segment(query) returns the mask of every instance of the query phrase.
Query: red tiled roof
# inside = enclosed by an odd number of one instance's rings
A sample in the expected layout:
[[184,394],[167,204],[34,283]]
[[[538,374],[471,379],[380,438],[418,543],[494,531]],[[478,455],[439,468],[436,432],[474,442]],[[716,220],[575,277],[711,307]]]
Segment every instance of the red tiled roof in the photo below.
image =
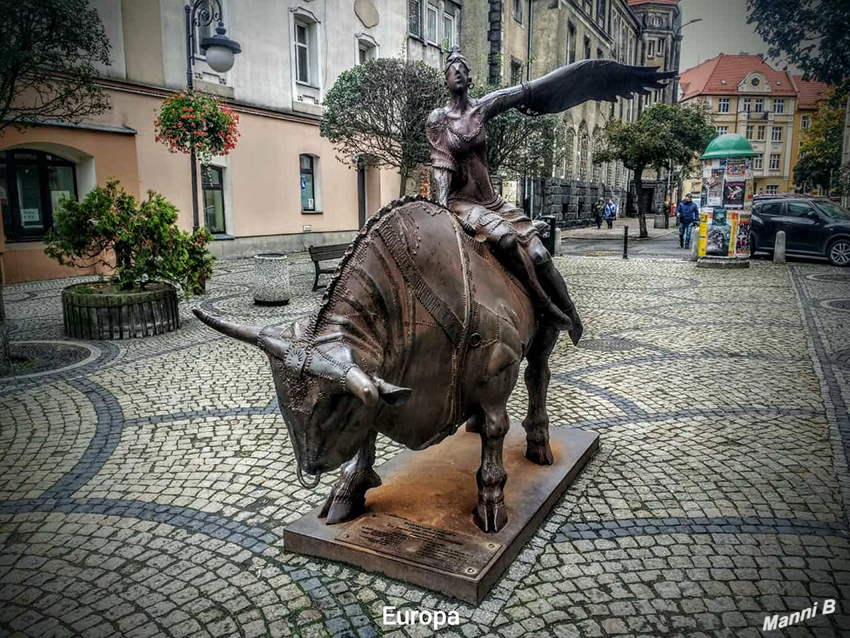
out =
[[698,95],[737,94],[740,82],[752,72],[758,72],[764,76],[769,84],[772,95],[796,95],[796,90],[790,75],[784,71],[778,71],[769,65],[758,55],[743,54],[735,55],[721,54],[680,74],[680,83],[683,93],[682,100],[688,99]]
[[828,89],[828,85],[822,82],[804,80],[802,75],[794,75],[793,79],[798,91],[798,108],[805,109],[816,109],[819,101],[825,97]]

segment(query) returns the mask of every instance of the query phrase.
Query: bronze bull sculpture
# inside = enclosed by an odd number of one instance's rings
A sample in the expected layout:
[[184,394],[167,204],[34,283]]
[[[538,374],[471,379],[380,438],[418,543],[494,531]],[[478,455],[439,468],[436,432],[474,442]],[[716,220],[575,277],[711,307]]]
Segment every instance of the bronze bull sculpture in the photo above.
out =
[[[240,326],[195,309],[195,313],[207,326],[261,348],[269,357],[280,407],[292,441],[299,471],[317,475],[343,465],[340,478],[322,510],[328,525],[350,520],[365,512],[365,492],[382,483],[374,469],[376,436],[380,433],[416,451],[437,444],[464,424],[482,437],[482,461],[477,475],[479,502],[473,513],[475,521],[484,532],[498,532],[507,522],[503,491],[507,478],[502,461],[503,439],[510,425],[506,404],[517,380],[521,361],[527,359],[528,412],[523,424],[527,434],[526,456],[532,463],[552,464],[545,396],[550,376],[547,360],[558,338],[558,329],[538,320],[533,302],[525,288],[500,264],[487,247],[464,232],[454,215],[434,202],[418,197],[398,200],[370,219],[349,247],[315,315],[284,328]],[[576,313],[571,337],[577,343],[583,329]]]
[[294,446],[299,478],[344,466],[322,512],[329,524],[351,520],[364,512],[366,491],[382,483],[373,466],[378,432],[415,450],[435,445],[463,425],[482,436],[482,460],[477,476],[479,495],[473,518],[484,532],[498,532],[507,522],[503,490],[507,479],[502,460],[503,439],[510,425],[506,405],[518,377],[521,360],[527,359],[528,412],[522,424],[527,434],[526,458],[537,464],[552,464],[546,403],[549,378],[548,358],[563,328],[577,344],[583,327],[563,281],[525,213],[504,201],[493,189],[486,161],[485,122],[514,107],[527,115],[560,112],[589,100],[614,100],[659,89],[675,75],[649,67],[632,67],[610,60],[584,60],[519,86],[495,91],[476,101],[467,95],[471,82],[468,63],[457,49],[447,57],[445,72],[450,102],[432,113],[426,125],[438,202],[409,197],[389,205],[367,222],[344,256],[317,314],[283,329],[240,326],[195,310],[196,316],[216,330],[260,347],[269,356],[281,410]]

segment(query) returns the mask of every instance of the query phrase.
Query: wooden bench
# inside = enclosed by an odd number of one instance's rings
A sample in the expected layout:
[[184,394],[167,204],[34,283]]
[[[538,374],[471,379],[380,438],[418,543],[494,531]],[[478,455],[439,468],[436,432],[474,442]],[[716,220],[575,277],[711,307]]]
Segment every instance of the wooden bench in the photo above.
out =
[[336,245],[312,246],[308,247],[309,253],[315,269],[315,277],[312,291],[314,291],[325,286],[319,286],[319,276],[322,274],[334,274],[336,267],[328,267],[322,268],[319,262],[339,259],[343,256],[349,244],[334,244]]

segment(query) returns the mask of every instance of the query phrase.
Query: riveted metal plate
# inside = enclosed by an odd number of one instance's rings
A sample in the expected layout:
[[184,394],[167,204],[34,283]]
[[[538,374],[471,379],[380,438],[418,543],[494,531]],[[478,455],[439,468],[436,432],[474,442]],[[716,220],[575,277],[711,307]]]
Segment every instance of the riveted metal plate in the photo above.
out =
[[487,566],[502,546],[499,542],[482,540],[471,536],[448,530],[435,528],[390,515],[372,514],[360,518],[335,537],[337,541],[365,548],[393,558],[425,565],[453,574],[474,578]]

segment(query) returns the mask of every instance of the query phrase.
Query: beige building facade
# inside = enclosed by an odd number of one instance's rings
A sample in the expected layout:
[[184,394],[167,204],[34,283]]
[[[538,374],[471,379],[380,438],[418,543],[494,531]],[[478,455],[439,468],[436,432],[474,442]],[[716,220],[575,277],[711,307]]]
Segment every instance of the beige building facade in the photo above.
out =
[[745,136],[758,154],[752,160],[755,194],[794,192],[793,171],[799,151],[799,128],[803,122],[803,114],[798,106],[798,89],[790,73],[774,69],[759,56],[746,54],[734,55],[722,54],[682,73],[680,79],[682,103],[704,99],[711,111],[712,123],[719,134],[736,133]]
[[[399,194],[398,173],[358,166],[356,158],[337,159],[330,143],[318,134],[324,96],[342,71],[377,56],[404,56],[440,66],[446,46],[460,43],[461,4],[447,0],[401,3],[396,0],[334,0],[320,3],[307,0],[222,0],[226,34],[243,46],[231,71],[217,74],[196,50],[195,88],[220,95],[240,116],[240,141],[229,155],[215,159],[198,184],[199,220],[216,235],[210,251],[217,256],[275,250],[296,250],[312,244],[347,242],[368,216]],[[102,70],[100,83],[111,99],[110,111],[76,125],[45,124],[7,133],[0,139],[0,204],[3,208],[3,269],[6,282],[33,280],[81,273],[58,265],[43,254],[42,234],[50,227],[53,209],[63,193],[81,197],[114,176],[132,195],[141,196],[149,189],[162,193],[180,209],[180,227],[193,228],[189,158],[171,153],[154,139],[154,118],[163,99],[186,86],[186,41],[184,3],[174,0],[89,0],[98,11],[112,45],[111,64]],[[408,4],[420,7],[420,23],[414,24]],[[207,35],[200,26],[197,40]]]

